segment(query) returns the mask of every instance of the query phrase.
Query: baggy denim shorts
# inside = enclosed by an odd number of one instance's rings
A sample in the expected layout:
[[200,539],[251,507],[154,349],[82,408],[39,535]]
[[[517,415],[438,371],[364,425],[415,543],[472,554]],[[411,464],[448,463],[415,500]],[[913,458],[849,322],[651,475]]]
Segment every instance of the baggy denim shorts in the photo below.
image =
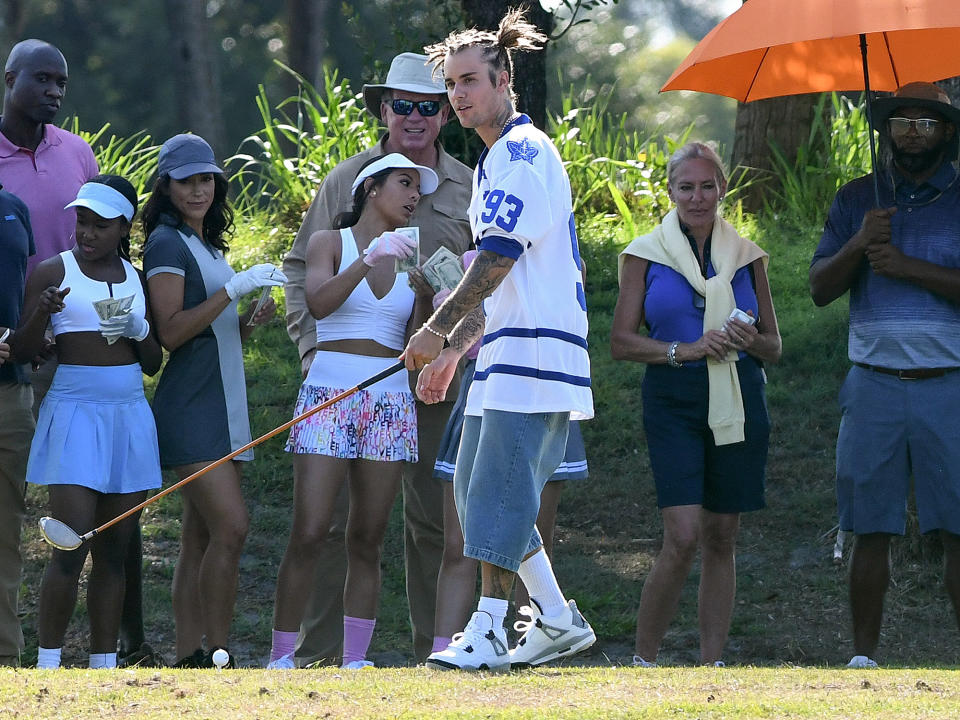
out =
[[465,416],[464,424],[454,478],[454,489],[458,514],[464,536],[464,555],[516,572],[523,558],[543,544],[536,526],[541,493],[545,484],[563,460],[569,425],[569,412],[541,413],[528,414],[485,409],[482,416]]

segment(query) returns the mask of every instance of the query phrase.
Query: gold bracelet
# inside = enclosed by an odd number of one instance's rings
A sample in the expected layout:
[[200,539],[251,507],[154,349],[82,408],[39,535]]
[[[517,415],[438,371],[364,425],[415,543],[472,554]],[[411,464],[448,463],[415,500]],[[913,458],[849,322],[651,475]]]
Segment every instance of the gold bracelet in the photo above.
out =
[[424,329],[438,337],[439,337],[445,340],[448,339],[446,335],[431,328],[427,322],[421,327]]

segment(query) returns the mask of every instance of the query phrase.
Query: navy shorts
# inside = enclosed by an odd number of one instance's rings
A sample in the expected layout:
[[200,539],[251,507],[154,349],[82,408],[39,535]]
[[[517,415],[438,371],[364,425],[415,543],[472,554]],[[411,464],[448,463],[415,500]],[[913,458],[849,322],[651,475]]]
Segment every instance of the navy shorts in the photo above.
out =
[[706,365],[675,368],[664,365],[647,366],[642,385],[643,417],[652,471],[656,487],[658,508],[698,504],[710,512],[730,514],[757,510],[764,507],[765,468],[767,459],[770,425],[765,396],[763,372],[756,361],[748,357],[736,362],[745,414],[744,442],[717,446],[708,424],[708,376]]

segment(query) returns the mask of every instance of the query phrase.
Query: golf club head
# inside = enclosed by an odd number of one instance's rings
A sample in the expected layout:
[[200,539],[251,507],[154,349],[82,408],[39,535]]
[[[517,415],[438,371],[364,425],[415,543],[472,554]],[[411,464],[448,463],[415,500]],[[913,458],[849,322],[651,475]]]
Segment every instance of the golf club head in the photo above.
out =
[[47,543],[60,550],[69,551],[79,548],[82,543],[82,538],[72,529],[64,523],[52,517],[45,516],[40,518],[39,523],[40,532]]

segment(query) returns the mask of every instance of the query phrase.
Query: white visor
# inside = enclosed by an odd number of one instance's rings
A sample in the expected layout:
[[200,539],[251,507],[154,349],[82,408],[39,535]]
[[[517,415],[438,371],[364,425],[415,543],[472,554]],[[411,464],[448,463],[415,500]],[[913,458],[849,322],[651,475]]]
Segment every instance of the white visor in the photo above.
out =
[[438,185],[438,177],[433,169],[416,164],[400,153],[390,153],[370,163],[359,172],[351,187],[351,196],[365,179],[383,170],[406,168],[416,169],[419,173],[420,179],[420,194],[425,195],[434,192]]
[[128,221],[132,221],[135,211],[134,207],[122,193],[107,185],[97,182],[88,182],[80,187],[75,200],[66,205],[65,209],[72,207],[85,207],[105,219],[112,219],[122,216]]

